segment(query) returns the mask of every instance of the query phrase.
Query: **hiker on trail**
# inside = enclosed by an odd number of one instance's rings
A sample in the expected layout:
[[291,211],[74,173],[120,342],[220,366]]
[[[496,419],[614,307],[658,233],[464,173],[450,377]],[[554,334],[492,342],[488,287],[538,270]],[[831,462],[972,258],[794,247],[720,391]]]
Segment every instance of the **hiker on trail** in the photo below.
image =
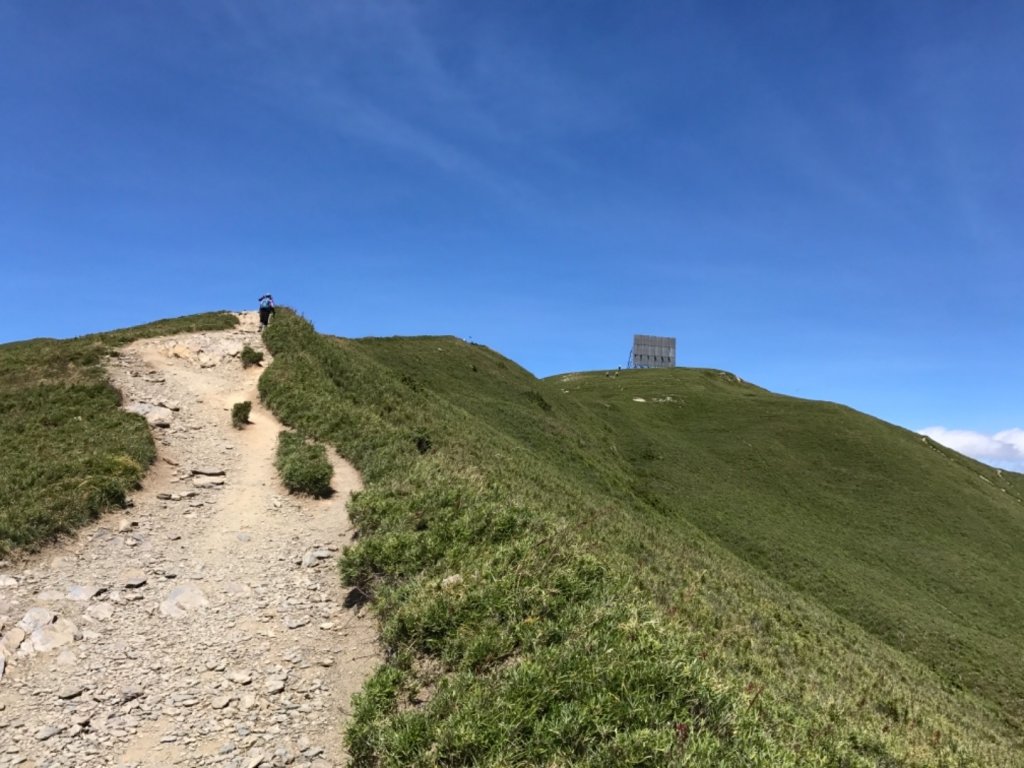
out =
[[268,293],[263,295],[259,299],[259,317],[261,330],[267,327],[271,316],[275,314],[274,300],[271,294]]

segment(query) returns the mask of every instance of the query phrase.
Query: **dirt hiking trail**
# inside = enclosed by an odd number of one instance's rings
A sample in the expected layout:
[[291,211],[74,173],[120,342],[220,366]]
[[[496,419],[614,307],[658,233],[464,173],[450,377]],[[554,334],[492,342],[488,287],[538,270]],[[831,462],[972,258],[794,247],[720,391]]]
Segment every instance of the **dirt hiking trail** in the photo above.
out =
[[[245,344],[264,352],[255,313],[242,313],[236,329],[142,340],[125,347],[108,367],[111,379],[124,395],[124,407],[144,415],[152,426],[159,456],[127,511],[107,515],[69,540],[0,570],[0,767],[157,766],[220,766],[227,768],[346,765],[341,732],[352,696],[379,662],[375,626],[359,607],[348,608],[335,564],[353,532],[344,506],[361,481],[352,466],[333,455],[335,496],[322,501],[289,495],[279,482],[273,462],[280,425],[259,403],[256,387],[262,367],[243,369],[238,354]],[[251,424],[241,431],[231,427],[230,406],[245,399],[253,402]]]

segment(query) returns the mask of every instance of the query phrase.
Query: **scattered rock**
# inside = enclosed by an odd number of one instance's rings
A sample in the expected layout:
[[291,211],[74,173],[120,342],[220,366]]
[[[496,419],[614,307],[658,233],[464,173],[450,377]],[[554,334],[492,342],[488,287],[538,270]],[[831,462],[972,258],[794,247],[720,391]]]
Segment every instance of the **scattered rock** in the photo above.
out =
[[306,616],[296,618],[289,618],[285,619],[285,626],[289,629],[296,629],[306,625],[310,622],[310,617]]
[[34,607],[29,609],[19,623],[18,627],[29,633],[53,623],[57,618],[56,614],[48,609],[41,607]]
[[57,694],[58,699],[69,700],[79,697],[83,693],[85,689],[84,685],[77,683],[73,683],[67,685],[59,690]]
[[320,548],[316,548],[308,551],[301,557],[300,564],[304,567],[314,567],[322,561],[332,557],[332,553],[328,550]]
[[44,726],[35,732],[34,737],[39,741],[45,741],[58,734],[62,731],[62,728],[55,726]]
[[123,587],[132,589],[141,587],[147,583],[148,578],[142,569],[128,569],[120,574],[118,578],[118,584]]
[[211,707],[216,710],[221,710],[227,707],[230,703],[232,699],[228,696],[216,696],[211,701]]
[[245,670],[235,670],[228,672],[227,677],[230,681],[242,685],[249,685],[252,681],[252,675],[251,671]]
[[12,654],[16,652],[26,637],[26,632],[21,626],[15,626],[6,633],[0,641],[0,657],[3,657],[3,649]]
[[191,475],[212,476],[222,476],[226,475],[226,471],[224,469],[211,467],[201,467],[197,468],[191,468]]
[[72,585],[67,592],[67,599],[75,601],[89,601],[94,597],[104,592],[107,588],[94,585]]
[[74,642],[77,628],[66,620],[60,619],[53,624],[45,626],[32,632],[30,636],[34,652],[47,652]]
[[162,614],[174,618],[179,618],[191,611],[203,609],[209,605],[208,600],[198,586],[190,583],[185,583],[172,589],[167,598],[158,606]]
[[127,703],[133,701],[142,697],[144,693],[144,689],[138,685],[125,688],[120,692],[119,699],[120,703]]
[[265,681],[264,688],[265,692],[269,694],[276,694],[282,692],[285,687],[285,680],[278,678],[270,678]]
[[197,475],[193,477],[192,483],[193,482],[194,487],[201,488],[221,486],[225,484],[225,477]]
[[16,587],[18,583],[17,579],[11,576],[7,575],[0,575],[0,588],[12,587]]

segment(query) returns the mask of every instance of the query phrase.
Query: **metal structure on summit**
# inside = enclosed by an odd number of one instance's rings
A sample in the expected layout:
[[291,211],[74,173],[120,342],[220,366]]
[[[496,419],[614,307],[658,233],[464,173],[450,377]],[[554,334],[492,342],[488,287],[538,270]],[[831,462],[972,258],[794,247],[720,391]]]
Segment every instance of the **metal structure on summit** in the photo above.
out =
[[670,368],[676,366],[676,337],[664,337],[636,334],[634,338],[633,345],[630,355],[628,367],[637,369],[650,368]]

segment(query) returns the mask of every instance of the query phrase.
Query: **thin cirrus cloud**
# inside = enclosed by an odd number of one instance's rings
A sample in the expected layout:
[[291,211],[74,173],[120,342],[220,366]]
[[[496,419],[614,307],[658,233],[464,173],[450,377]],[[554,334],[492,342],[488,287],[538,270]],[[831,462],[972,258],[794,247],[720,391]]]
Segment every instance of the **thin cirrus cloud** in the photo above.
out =
[[989,435],[973,431],[949,429],[939,426],[919,430],[919,433],[928,437],[945,446],[990,465],[1012,470],[1024,472],[1024,429],[1012,428]]

